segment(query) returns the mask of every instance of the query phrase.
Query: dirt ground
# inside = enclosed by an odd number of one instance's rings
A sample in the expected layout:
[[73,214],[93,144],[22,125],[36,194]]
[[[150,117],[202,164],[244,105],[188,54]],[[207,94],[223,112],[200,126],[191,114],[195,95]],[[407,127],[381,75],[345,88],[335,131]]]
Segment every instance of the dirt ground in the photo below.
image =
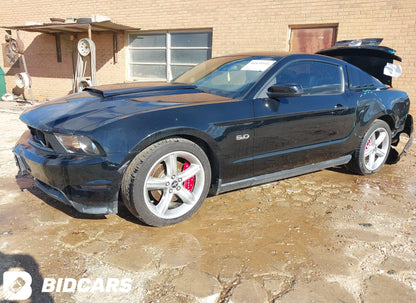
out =
[[[17,119],[24,108],[16,103],[0,102],[1,148],[0,155],[0,286],[3,282],[2,273],[12,269],[23,269],[31,274],[33,293],[30,302],[235,302],[416,302],[416,145],[397,165],[386,165],[377,175],[363,177],[351,174],[342,169],[330,169],[265,185],[208,198],[197,213],[185,222],[173,226],[158,228],[143,226],[122,206],[119,215],[97,216],[82,215],[37,190],[31,177],[18,177],[11,149],[26,127]],[[41,293],[43,278],[61,278],[105,280],[109,278],[131,279],[131,289],[128,293],[110,291]],[[3,299],[0,287],[0,302],[8,302]]]

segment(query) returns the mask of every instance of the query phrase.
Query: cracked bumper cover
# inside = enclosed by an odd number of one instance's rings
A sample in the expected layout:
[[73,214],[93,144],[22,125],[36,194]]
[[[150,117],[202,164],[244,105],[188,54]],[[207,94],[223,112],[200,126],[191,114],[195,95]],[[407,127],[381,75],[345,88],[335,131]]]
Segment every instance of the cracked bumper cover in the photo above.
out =
[[407,134],[409,138],[399,155],[399,153],[396,149],[392,148],[389,157],[388,163],[390,164],[394,164],[400,161],[400,159],[404,156],[406,156],[409,149],[413,143],[414,135],[413,117],[409,114],[406,119],[405,124],[403,130],[395,135],[392,145],[397,146],[400,140],[400,135],[404,133],[405,134]]
[[75,208],[78,212],[90,214],[104,214],[117,213],[118,209],[118,193],[122,176],[114,165],[109,164],[103,157],[85,157],[75,156],[70,158],[66,155],[51,155],[46,152],[31,145],[28,139],[30,135],[26,132],[21,138],[13,150],[15,155],[16,163],[22,173],[28,172],[34,177],[37,187],[50,196],[62,202]]
[[413,143],[414,130],[413,117],[410,115],[408,115],[406,120],[404,129],[402,133],[404,133],[408,135],[409,137],[409,139],[399,156],[399,160],[400,160],[402,156],[407,154],[408,150]]

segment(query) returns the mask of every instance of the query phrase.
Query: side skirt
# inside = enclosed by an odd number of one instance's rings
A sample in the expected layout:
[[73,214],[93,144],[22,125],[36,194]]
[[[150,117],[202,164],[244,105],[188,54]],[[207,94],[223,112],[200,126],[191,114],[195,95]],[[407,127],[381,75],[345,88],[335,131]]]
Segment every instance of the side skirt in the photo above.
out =
[[341,165],[346,164],[351,160],[352,156],[351,155],[347,155],[339,158],[308,165],[291,169],[268,174],[230,182],[222,184],[220,179],[218,189],[216,194],[218,194],[234,190],[253,186],[273,182],[279,180],[288,178],[321,170],[332,167]]

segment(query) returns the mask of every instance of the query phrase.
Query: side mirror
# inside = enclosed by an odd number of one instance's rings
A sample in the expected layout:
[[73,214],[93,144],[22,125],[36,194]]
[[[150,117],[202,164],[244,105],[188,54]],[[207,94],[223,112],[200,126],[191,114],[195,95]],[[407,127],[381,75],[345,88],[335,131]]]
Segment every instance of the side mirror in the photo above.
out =
[[268,87],[267,93],[268,97],[272,99],[275,99],[283,97],[290,97],[301,96],[303,93],[303,89],[301,85],[298,84],[288,83],[279,84]]

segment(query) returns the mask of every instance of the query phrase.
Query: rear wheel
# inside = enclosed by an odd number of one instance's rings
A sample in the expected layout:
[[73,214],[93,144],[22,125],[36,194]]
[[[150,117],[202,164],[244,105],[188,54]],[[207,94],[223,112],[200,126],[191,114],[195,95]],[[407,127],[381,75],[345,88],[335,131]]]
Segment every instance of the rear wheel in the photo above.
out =
[[352,170],[360,174],[367,175],[372,174],[380,170],[386,161],[390,152],[391,140],[391,131],[389,125],[385,122],[381,120],[376,120],[371,125],[364,136],[359,147],[355,152],[349,166]]
[[127,169],[122,182],[122,195],[127,208],[144,223],[154,226],[163,226],[180,222],[191,216],[200,206],[206,197],[208,192],[211,180],[211,172],[209,160],[203,150],[196,144],[191,141],[180,138],[173,138],[160,141],[150,146],[137,155]]

